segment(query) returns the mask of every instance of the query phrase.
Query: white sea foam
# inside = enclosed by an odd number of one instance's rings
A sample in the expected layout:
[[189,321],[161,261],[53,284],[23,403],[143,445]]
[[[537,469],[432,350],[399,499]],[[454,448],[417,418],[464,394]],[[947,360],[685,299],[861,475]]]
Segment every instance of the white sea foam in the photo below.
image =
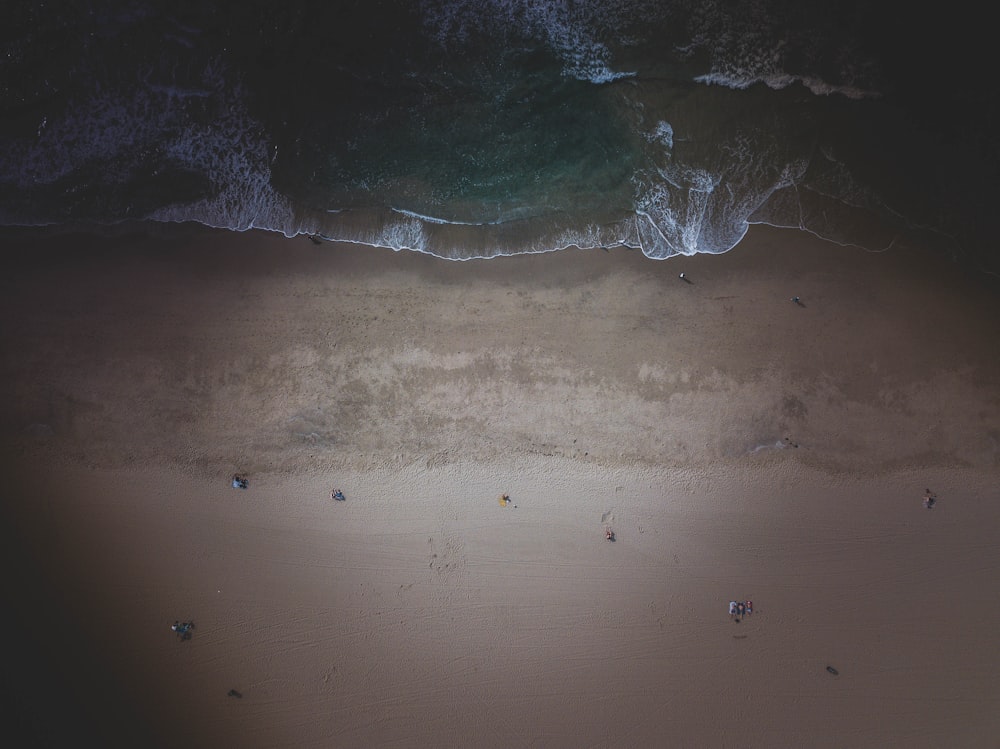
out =
[[877,98],[881,96],[880,92],[867,90],[851,85],[842,85],[832,84],[812,76],[800,76],[783,73],[762,74],[751,71],[734,71],[726,72],[715,71],[706,74],[695,76],[694,81],[709,85],[719,85],[738,90],[743,90],[758,84],[763,84],[774,90],[780,90],[797,83],[802,85],[814,94],[824,96],[838,94],[855,100]]
[[[629,8],[620,8],[615,5],[640,5],[636,3],[579,2],[574,3],[545,0],[423,0],[422,14],[432,35],[442,44],[464,43],[475,32],[485,32],[494,37],[515,33],[544,41],[563,60],[563,75],[597,84],[602,84],[636,75],[635,71],[613,70],[610,49],[599,37],[601,32],[607,32],[616,19],[628,18]],[[598,20],[605,22],[598,27]]]
[[[728,3],[721,0],[704,0],[697,5],[690,28],[690,39],[677,50],[688,57],[701,49],[710,59],[710,71],[694,77],[697,82],[742,90],[760,83],[778,91],[798,82],[815,95],[840,95],[853,99],[877,98],[880,93],[871,85],[876,76],[873,64],[865,53],[854,45],[851,37],[835,40],[841,45],[839,49],[818,51],[814,41],[828,37],[822,24],[834,21],[823,13],[809,15],[817,20],[793,31],[786,20],[793,9],[786,7],[786,0],[764,0],[746,3]],[[843,60],[834,73],[841,80],[832,80],[829,75],[822,75],[810,67],[826,63],[825,58],[831,55]],[[792,17],[801,18],[802,13],[794,13]]]
[[662,120],[657,123],[656,128],[645,136],[648,141],[659,144],[668,152],[672,150],[674,145],[674,131],[672,126],[667,122]]
[[435,224],[463,226],[486,226],[501,223],[499,220],[478,222],[465,222],[457,220],[453,220],[421,214],[413,211],[397,208],[390,209],[399,214],[425,222]]
[[[137,81],[127,89],[100,85],[78,92],[65,117],[49,119],[33,138],[14,139],[0,159],[0,171],[22,190],[68,182],[73,190],[108,185],[111,190],[134,181],[155,178],[160,170],[185,171],[209,182],[208,194],[201,199],[164,205],[145,216],[137,215],[127,206],[124,216],[88,216],[95,221],[142,218],[168,222],[198,221],[213,226],[235,229],[283,227],[289,223],[293,212],[288,201],[271,188],[267,144],[260,125],[250,117],[242,100],[242,90],[217,62],[205,66],[199,86],[179,86],[155,80],[148,72],[139,75]],[[206,100],[214,113],[210,118],[187,116],[186,99]],[[46,223],[29,216],[2,216],[7,224]]]

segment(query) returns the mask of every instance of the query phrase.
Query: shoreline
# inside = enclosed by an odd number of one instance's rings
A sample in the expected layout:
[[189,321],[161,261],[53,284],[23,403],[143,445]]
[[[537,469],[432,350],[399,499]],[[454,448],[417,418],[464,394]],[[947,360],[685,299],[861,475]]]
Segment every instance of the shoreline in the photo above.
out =
[[[12,261],[1,295],[4,469],[12,479],[12,499],[3,508],[13,559],[30,572],[17,598],[26,612],[47,603],[32,629],[56,676],[81,688],[99,666],[109,696],[87,703],[113,732],[117,716],[167,746],[649,746],[666,738],[674,745],[975,746],[1000,731],[990,622],[1000,615],[1000,597],[983,596],[1000,570],[992,500],[1000,476],[1000,355],[994,349],[1000,300],[961,269],[919,249],[876,254],[832,246],[791,230],[759,230],[728,254],[650,262],[638,252],[570,250],[477,263],[257,234],[206,233],[184,239],[125,236],[41,242],[8,250]],[[753,598],[755,614],[737,626],[725,613],[732,598]],[[177,618],[198,625],[190,642],[180,643],[167,626]],[[77,642],[82,673],[57,673]],[[41,716],[73,695],[38,696]],[[931,512],[920,499],[926,486],[941,500]],[[248,491],[231,489],[229,476],[245,472]],[[497,495],[508,491],[517,508],[498,506]],[[329,500],[335,484],[348,495],[344,504]]]
[[[105,467],[154,457],[186,465],[224,461],[247,470],[303,470],[316,460],[408,463],[410,456],[459,453],[476,459],[501,454],[553,454],[610,464],[620,459],[671,465],[726,459],[788,441],[802,446],[802,460],[844,470],[875,471],[914,460],[990,462],[997,442],[977,404],[960,397],[947,404],[925,397],[929,388],[945,393],[969,387],[967,372],[985,370],[996,381],[994,356],[976,343],[992,334],[1000,302],[957,269],[927,255],[850,253],[793,232],[773,231],[740,252],[658,263],[636,253],[571,250],[540,256],[516,256],[473,265],[350,246],[324,247],[261,235],[208,234],[192,244],[144,240],[139,254],[131,237],[98,254],[56,249],[54,257],[26,258],[27,269],[12,271],[3,313],[27,324],[7,337],[9,349],[26,352],[8,375],[24,383],[4,437],[23,446],[55,444],[54,460],[85,430],[88,446],[75,457]],[[100,350],[88,351],[58,329],[95,303],[81,330]],[[188,434],[169,444],[159,436],[158,421],[176,416],[188,419]],[[893,445],[868,436],[868,423],[893,421]],[[615,402],[599,424],[586,419],[588,404]],[[26,377],[31,366],[53,374],[44,386]],[[530,398],[524,409],[504,409],[511,398]],[[228,447],[202,449],[224,434]],[[992,400],[988,382],[981,400]]]
[[[787,241],[828,246],[836,251],[869,255],[919,253],[966,276],[969,282],[996,290],[1000,272],[969,248],[961,249],[940,238],[936,239],[921,234],[919,229],[889,228],[875,215],[860,220],[859,234],[879,239],[878,247],[867,247],[861,244],[840,241],[797,227],[763,223],[750,223],[745,234],[733,247],[723,252],[673,256],[663,259],[654,259],[644,255],[640,247],[623,244],[582,247],[574,244],[511,254],[500,254],[478,257],[451,257],[436,255],[426,250],[370,244],[360,240],[330,238],[304,232],[289,236],[280,230],[255,227],[246,229],[215,227],[195,221],[176,221],[131,220],[113,224],[59,224],[32,226],[1,226],[0,233],[7,241],[25,244],[54,245],[63,240],[117,244],[128,242],[188,244],[203,242],[213,237],[239,236],[259,238],[252,243],[263,244],[310,242],[327,249],[340,247],[372,252],[419,256],[450,264],[475,264],[525,257],[538,257],[580,252],[626,253],[640,255],[650,263],[680,263],[693,258],[727,257],[760,243],[762,236],[785,235]],[[603,226],[598,233],[608,230]]]

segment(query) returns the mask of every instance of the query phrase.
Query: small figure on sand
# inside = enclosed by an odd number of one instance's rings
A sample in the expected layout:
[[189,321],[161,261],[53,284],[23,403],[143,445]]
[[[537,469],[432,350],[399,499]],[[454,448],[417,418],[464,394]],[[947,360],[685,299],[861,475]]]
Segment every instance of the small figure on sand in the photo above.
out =
[[937,499],[936,494],[929,489],[925,489],[925,495],[923,501],[924,508],[931,509],[935,506]]
[[249,483],[248,479],[244,475],[240,474],[234,474],[232,478],[232,487],[240,489],[248,489]]
[[614,531],[610,527],[606,527],[605,532],[605,538],[610,542],[614,542],[616,539]]
[[331,499],[338,501],[345,501],[346,499],[345,495],[341,490],[334,488],[331,492]]
[[510,504],[510,499],[508,493],[503,493],[499,495],[498,502],[500,506],[505,507]]
[[227,696],[238,699],[242,699],[242,693],[235,689],[231,689],[227,692]]
[[692,283],[688,277],[687,278],[686,273],[682,272],[679,275],[679,279],[687,283]]
[[738,604],[734,599],[729,602],[729,614],[731,618],[735,617],[736,615]]
[[791,301],[795,304],[799,306],[804,306],[802,302],[801,303],[801,298],[797,296],[792,296]]
[[194,622],[184,622],[176,621],[171,626],[171,630],[175,632],[181,641],[185,641],[191,639],[194,626]]

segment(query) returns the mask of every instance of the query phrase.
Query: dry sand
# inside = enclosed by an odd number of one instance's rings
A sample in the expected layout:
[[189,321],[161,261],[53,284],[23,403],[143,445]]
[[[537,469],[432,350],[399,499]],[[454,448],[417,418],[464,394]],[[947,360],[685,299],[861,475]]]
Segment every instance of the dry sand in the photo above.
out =
[[[1000,477],[1000,303],[994,290],[912,247],[876,254],[825,244],[798,232],[756,229],[728,255],[653,262],[632,251],[579,251],[465,263],[253,233],[182,232],[172,237],[9,239],[2,299],[2,422],[8,493],[3,507],[12,607],[5,633],[20,642],[5,679],[12,715],[45,744],[66,735],[99,737],[108,745],[287,747],[994,747],[1000,735],[998,481]],[[732,598],[754,600],[755,615],[735,624],[726,613]],[[167,628],[176,619],[194,619],[194,637],[183,644]],[[247,492],[228,485],[237,470],[250,476]],[[933,511],[920,504],[926,487],[939,495]],[[345,490],[346,502],[330,501],[332,486]]]

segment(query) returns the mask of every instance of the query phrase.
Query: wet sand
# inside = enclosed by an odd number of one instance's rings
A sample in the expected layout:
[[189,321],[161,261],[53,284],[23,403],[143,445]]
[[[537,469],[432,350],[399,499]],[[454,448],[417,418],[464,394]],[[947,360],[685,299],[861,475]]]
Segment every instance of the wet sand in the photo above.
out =
[[[756,229],[728,255],[654,262],[630,251],[579,251],[466,263],[261,234],[196,231],[165,237],[10,239],[3,291],[3,445],[11,491],[4,508],[19,611],[39,613],[7,624],[25,644],[23,666],[7,678],[21,718],[79,710],[81,731],[186,746],[887,746],[988,746],[1000,728],[993,625],[999,616],[996,484],[1000,474],[1000,303],[994,289],[913,247],[877,254],[829,245],[797,232]],[[738,624],[727,615],[728,600],[750,598],[756,613]],[[168,628],[176,619],[196,621],[193,639],[181,643]],[[40,690],[31,686],[37,652],[50,661]],[[234,471],[250,477],[246,492],[229,486]],[[921,506],[926,487],[939,496],[933,511]]]

